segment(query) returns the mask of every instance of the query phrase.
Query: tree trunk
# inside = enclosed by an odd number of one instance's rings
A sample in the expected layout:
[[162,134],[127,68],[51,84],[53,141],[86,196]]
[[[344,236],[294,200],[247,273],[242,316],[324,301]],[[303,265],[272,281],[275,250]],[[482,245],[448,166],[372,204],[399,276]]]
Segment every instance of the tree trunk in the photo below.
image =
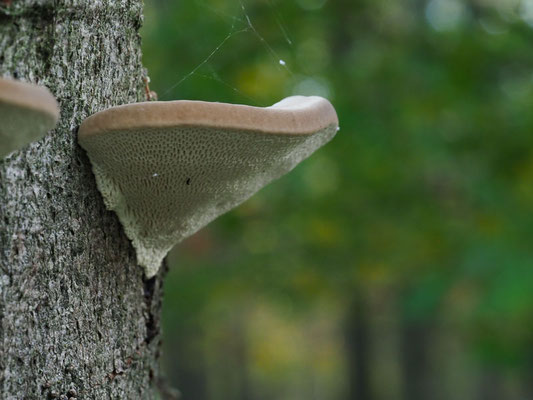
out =
[[142,21],[142,0],[0,0],[0,76],[11,77],[48,86],[61,105],[61,119],[57,128],[41,140],[11,155],[0,164],[0,399],[144,399],[154,398],[154,381],[157,375],[161,289],[161,276],[145,281],[142,269],[136,265],[134,251],[114,214],[106,211],[96,187],[87,157],[77,144],[76,131],[82,120],[93,113],[111,106],[144,100],[139,31]]
[[177,331],[165,333],[176,342],[166,350],[164,358],[169,361],[169,380],[178,384],[184,400],[208,400],[208,386],[207,362],[204,348],[201,344],[205,335],[204,329],[196,320],[193,322],[189,321],[187,326],[173,327]]
[[430,321],[410,317],[404,315],[402,319],[402,369],[404,377],[404,400],[425,400],[435,397],[435,388],[432,381],[433,372],[431,369],[431,361],[430,357],[432,325]]
[[373,398],[371,388],[371,355],[369,350],[371,342],[369,331],[370,318],[368,314],[368,306],[363,294],[358,288],[358,293],[354,295],[347,315],[346,324],[346,337],[349,385],[348,399],[353,400],[370,400]]

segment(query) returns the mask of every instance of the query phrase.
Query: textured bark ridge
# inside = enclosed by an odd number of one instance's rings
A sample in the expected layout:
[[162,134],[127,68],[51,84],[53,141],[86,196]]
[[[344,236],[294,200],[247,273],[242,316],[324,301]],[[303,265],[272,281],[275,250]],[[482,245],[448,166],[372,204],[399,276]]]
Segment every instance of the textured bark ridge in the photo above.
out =
[[48,86],[61,105],[61,117],[58,127],[42,139],[0,161],[0,399],[149,399],[154,397],[153,388],[157,373],[161,287],[161,276],[145,281],[142,269],[136,264],[134,251],[114,214],[106,210],[96,187],[87,157],[77,144],[76,130],[81,121],[90,114],[111,106],[143,100],[143,77],[138,30],[142,22],[142,0],[0,0],[0,75]]

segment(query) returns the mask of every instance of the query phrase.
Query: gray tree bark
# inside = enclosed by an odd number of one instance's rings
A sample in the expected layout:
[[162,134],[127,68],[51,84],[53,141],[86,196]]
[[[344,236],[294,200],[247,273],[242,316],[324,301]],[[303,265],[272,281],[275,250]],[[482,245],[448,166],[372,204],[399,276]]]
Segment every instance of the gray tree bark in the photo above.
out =
[[77,144],[76,131],[81,121],[94,112],[116,105],[144,100],[143,72],[141,61],[139,30],[142,22],[142,0],[0,0],[0,75],[45,85],[54,93],[61,106],[61,118],[57,128],[40,140],[0,161],[0,399],[154,399],[159,339],[161,276],[145,281],[142,269],[136,265],[134,251],[114,214],[107,211],[97,190],[87,157]]

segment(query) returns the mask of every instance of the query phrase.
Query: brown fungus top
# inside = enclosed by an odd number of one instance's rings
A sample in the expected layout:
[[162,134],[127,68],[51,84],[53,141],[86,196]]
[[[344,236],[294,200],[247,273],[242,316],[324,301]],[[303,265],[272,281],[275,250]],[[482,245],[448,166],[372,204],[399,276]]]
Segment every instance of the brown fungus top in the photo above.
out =
[[59,108],[57,102],[51,93],[44,87],[4,78],[0,78],[0,156],[3,156],[22,147],[30,142],[39,139],[45,133],[54,127],[59,117]]
[[98,186],[107,207],[115,211],[137,252],[138,261],[145,269],[148,277],[155,275],[165,255],[176,243],[193,234],[212,220],[243,202],[268,183],[286,173],[333,137],[338,129],[338,120],[334,109],[328,101],[319,97],[296,96],[287,98],[271,107],[263,108],[239,105],[194,101],[148,102],[115,107],[96,114],[84,121],[79,130],[79,143],[86,149],[92,164]]

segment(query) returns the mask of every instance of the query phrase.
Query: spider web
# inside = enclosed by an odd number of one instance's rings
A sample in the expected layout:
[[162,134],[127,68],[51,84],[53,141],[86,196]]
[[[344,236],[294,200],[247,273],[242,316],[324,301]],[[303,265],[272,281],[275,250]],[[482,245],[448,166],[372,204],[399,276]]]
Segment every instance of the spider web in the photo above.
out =
[[[259,101],[244,93],[236,87],[223,79],[211,63],[216,56],[228,46],[235,37],[243,35],[252,35],[257,41],[270,55],[270,57],[280,71],[286,71],[287,74],[294,75],[287,63],[278,53],[256,27],[248,11],[244,0],[239,0],[237,14],[231,14],[212,6],[204,0],[196,0],[195,4],[209,13],[225,20],[229,23],[228,33],[221,39],[215,47],[207,51],[205,57],[196,64],[197,65],[184,75],[180,77],[161,94],[160,98],[165,101],[173,91],[194,76],[214,81],[245,98],[252,103],[259,104]],[[267,4],[272,12],[272,23],[276,24],[277,28],[283,37],[284,41],[289,48],[293,46],[293,42],[290,36],[287,28],[281,16],[275,7],[271,0],[267,0]],[[209,71],[204,72],[205,68]]]

